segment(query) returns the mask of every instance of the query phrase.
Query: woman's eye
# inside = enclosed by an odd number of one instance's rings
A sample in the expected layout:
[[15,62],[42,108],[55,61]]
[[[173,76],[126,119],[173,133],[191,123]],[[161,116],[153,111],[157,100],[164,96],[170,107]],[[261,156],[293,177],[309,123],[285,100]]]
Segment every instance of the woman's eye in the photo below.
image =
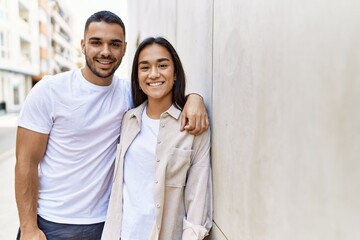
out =
[[141,69],[140,70],[144,71],[149,69],[149,67],[147,66],[143,66],[139,68]]

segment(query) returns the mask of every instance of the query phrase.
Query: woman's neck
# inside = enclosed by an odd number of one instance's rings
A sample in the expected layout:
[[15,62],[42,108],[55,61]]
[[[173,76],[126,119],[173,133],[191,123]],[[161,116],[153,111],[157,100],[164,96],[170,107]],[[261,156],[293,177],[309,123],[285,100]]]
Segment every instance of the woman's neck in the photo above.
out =
[[148,116],[149,117],[153,119],[160,119],[160,115],[164,112],[169,109],[172,104],[172,102],[170,101],[158,101],[149,99],[147,105],[146,112]]

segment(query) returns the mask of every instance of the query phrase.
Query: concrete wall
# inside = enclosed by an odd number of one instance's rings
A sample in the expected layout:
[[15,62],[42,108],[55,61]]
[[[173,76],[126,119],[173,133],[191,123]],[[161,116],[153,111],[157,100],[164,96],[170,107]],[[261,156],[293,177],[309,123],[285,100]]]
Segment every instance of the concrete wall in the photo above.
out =
[[212,66],[212,4],[205,0],[192,1],[171,1],[157,0],[149,1],[133,0],[127,4],[129,10],[128,17],[128,35],[127,39],[128,43],[126,56],[129,62],[129,72],[131,72],[132,61],[138,43],[147,37],[154,36],[161,36],[165,37],[175,46],[184,66],[188,78],[187,87],[188,92],[197,92],[202,94],[206,100],[207,105],[210,106],[211,96]]
[[[360,136],[360,16],[360,2],[356,0],[333,1],[323,0],[284,1],[276,0],[256,0],[170,1],[147,1],[147,7],[140,7],[140,0],[129,2],[129,28],[135,36],[143,34],[167,36],[175,45],[184,63],[190,87],[197,89],[204,95],[211,117],[215,205],[214,226],[211,239],[222,240],[228,239],[235,240],[317,240],[360,239]],[[168,16],[164,5],[170,6]],[[171,22],[174,28],[168,28]]]

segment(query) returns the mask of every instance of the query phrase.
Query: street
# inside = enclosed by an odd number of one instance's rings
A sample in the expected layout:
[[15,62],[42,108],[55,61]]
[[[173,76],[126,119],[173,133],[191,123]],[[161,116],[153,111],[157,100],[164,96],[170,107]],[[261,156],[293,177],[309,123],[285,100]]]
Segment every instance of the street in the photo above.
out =
[[17,115],[15,114],[8,114],[6,115],[1,115],[0,118],[0,185],[0,224],[1,228],[0,235],[0,240],[4,240],[15,239],[18,227],[18,219],[15,199],[14,186],[14,176],[15,154],[15,143],[16,127],[15,123]]
[[5,152],[15,147],[15,133],[16,132],[14,127],[4,127],[0,126],[0,154]]

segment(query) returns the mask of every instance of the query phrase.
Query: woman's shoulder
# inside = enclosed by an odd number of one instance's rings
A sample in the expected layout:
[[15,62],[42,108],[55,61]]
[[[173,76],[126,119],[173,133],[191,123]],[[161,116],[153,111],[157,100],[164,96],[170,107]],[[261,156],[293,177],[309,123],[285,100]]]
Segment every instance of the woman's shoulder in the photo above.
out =
[[124,116],[124,120],[130,119],[134,117],[138,119],[141,118],[141,115],[144,109],[145,105],[145,103],[142,104],[134,108],[129,109],[125,114]]

